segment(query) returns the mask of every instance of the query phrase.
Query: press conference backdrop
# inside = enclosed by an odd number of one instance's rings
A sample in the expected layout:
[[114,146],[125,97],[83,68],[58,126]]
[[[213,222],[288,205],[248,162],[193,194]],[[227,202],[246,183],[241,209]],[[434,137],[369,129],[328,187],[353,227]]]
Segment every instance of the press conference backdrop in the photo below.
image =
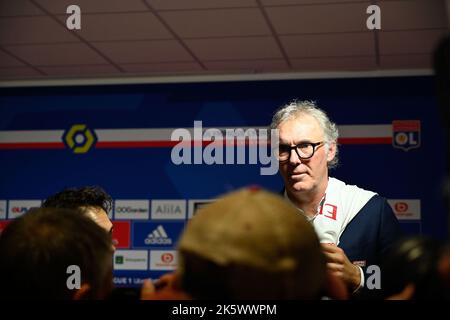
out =
[[275,108],[296,98],[315,100],[340,127],[340,166],[330,174],[349,183],[374,191],[388,198],[406,233],[426,234],[441,238],[446,236],[446,218],[441,191],[445,169],[444,140],[435,100],[434,78],[430,77],[395,77],[390,78],[298,80],[238,82],[193,83],[72,87],[2,88],[0,94],[0,229],[31,207],[37,206],[48,196],[66,187],[92,185],[100,185],[114,197],[114,207],[110,215],[114,222],[114,240],[117,250],[114,256],[114,281],[117,286],[139,286],[144,278],[155,278],[177,266],[176,243],[185,224],[195,213],[195,209],[225,193],[247,185],[256,184],[276,192],[282,190],[282,181],[279,175],[260,175],[261,164],[218,165],[196,164],[175,165],[171,159],[171,151],[176,142],[170,141],[171,133],[175,128],[193,128],[195,121],[202,121],[203,128],[258,128],[268,126]]

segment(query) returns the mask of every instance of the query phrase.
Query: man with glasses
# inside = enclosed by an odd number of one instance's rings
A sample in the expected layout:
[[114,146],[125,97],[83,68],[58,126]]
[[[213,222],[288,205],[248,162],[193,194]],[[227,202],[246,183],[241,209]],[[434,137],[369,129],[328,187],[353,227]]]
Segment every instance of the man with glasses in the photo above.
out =
[[271,129],[279,129],[279,146],[278,155],[280,172],[285,184],[284,195],[314,226],[328,261],[327,266],[330,271],[344,280],[350,290],[355,292],[364,286],[364,267],[371,265],[379,265],[381,256],[398,237],[400,231],[398,222],[386,199],[373,192],[365,190],[353,185],[348,185],[337,179],[329,177],[328,169],[336,167],[338,160],[338,130],[336,124],[330,121],[327,115],[311,101],[296,101],[278,109],[272,118]]

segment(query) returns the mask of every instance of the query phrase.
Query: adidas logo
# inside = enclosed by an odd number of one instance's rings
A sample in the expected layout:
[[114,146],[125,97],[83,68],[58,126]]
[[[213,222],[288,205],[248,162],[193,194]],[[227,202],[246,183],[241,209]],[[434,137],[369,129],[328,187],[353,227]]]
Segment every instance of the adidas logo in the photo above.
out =
[[168,237],[168,236],[162,225],[159,225],[158,227],[149,234],[145,240],[145,244],[148,245],[172,245],[172,239]]

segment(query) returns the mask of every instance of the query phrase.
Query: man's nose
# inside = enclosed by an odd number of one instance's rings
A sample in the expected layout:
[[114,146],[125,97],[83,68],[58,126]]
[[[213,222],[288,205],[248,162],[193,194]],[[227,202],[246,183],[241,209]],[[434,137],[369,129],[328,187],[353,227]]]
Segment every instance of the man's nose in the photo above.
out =
[[289,159],[290,164],[295,165],[297,165],[301,163],[302,162],[297,153],[295,149],[294,148],[290,150],[290,154]]

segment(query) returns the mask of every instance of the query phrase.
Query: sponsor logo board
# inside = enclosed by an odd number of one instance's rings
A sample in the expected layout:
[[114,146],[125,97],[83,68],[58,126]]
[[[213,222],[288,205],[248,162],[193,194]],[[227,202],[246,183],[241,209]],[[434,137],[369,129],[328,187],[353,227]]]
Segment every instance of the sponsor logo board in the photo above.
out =
[[128,248],[130,247],[130,222],[128,221],[112,221],[113,226],[112,237],[113,244],[117,249]]
[[18,217],[22,215],[30,209],[32,208],[36,208],[40,207],[42,201],[38,200],[9,200],[8,211],[8,219],[13,219]]
[[420,199],[389,199],[388,202],[392,208],[398,220],[421,220],[421,203]]
[[150,253],[150,270],[175,270],[177,266],[177,263],[178,259],[176,250],[151,250]]
[[184,227],[184,222],[157,223],[151,222],[135,222],[133,225],[133,247],[171,247],[175,246],[182,231]]
[[182,220],[186,219],[186,200],[152,200],[151,209],[151,220]]
[[189,219],[193,217],[198,209],[199,209],[203,206],[215,201],[215,199],[192,199],[188,201],[188,217]]
[[122,219],[126,220],[133,219],[142,219],[149,220],[149,200],[116,200],[114,208],[114,219]]
[[115,250],[113,259],[114,270],[148,270],[148,250]]

